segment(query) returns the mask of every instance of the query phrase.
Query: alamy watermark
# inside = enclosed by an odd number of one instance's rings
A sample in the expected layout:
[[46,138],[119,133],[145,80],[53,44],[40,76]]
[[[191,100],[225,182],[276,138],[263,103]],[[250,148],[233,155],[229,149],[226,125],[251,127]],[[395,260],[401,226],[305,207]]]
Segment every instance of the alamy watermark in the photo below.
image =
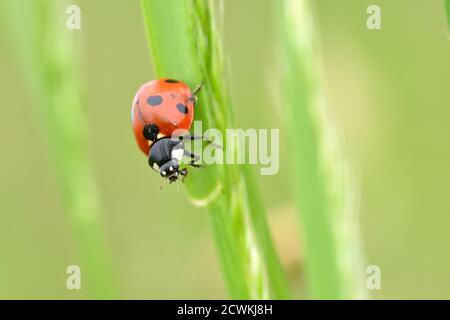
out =
[[367,9],[367,14],[369,15],[366,22],[366,25],[369,30],[380,30],[381,28],[381,10],[379,6],[377,5],[370,5]]
[[81,268],[77,265],[69,265],[66,270],[66,273],[69,275],[66,280],[66,288],[69,290],[80,290],[81,288]]
[[377,265],[369,265],[366,270],[367,275],[366,283],[367,289],[372,290],[380,290],[381,288],[381,268]]
[[[212,143],[205,145],[193,142],[191,143],[187,142],[189,151],[198,155],[198,159],[196,163],[208,165],[219,164],[219,165],[228,164],[243,164],[260,165],[260,175],[274,175],[278,173],[279,169],[280,133],[280,129],[259,129],[251,128],[247,129],[235,128],[227,128],[224,133],[220,130],[215,128],[209,128],[203,132],[202,121],[194,121],[191,132],[191,136],[203,137]],[[189,134],[188,130],[175,130],[172,135],[173,139]]]
[[71,5],[67,6],[66,11],[67,16],[66,25],[67,29],[72,30],[77,30],[81,29],[81,11],[79,6],[77,5]]

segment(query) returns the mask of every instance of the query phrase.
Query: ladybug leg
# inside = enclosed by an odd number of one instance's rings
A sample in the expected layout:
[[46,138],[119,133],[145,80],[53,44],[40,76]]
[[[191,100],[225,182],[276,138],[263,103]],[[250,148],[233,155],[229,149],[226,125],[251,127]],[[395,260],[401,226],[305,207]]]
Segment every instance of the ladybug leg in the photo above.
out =
[[194,106],[196,105],[198,101],[197,94],[200,90],[202,86],[201,82],[194,90],[192,93],[192,97],[190,97],[190,100],[193,102]]
[[188,134],[184,136],[182,136],[181,135],[180,140],[190,140],[192,141],[197,140],[201,140],[207,142],[208,144],[212,144],[216,147],[221,148],[221,146],[217,144],[215,144],[212,140],[207,137],[199,135],[193,134]]
[[200,91],[202,87],[202,83],[200,83],[200,85],[199,83],[195,89],[194,89],[192,93],[194,96]]
[[215,143],[207,137],[202,136],[193,134],[189,134],[181,137],[180,136],[181,140],[190,140],[192,141],[196,140],[200,140],[205,141],[209,146],[210,144],[214,147],[220,149],[222,149],[222,146],[218,144]]
[[184,169],[180,169],[179,172],[180,178],[183,183],[184,181],[184,180],[188,174],[188,172],[187,168],[182,168]]
[[196,162],[197,161],[200,159],[200,156],[187,150],[184,150],[184,156],[188,157],[192,159],[192,161]]
[[188,135],[180,136],[181,140],[203,140],[204,138],[203,136],[192,134],[186,134]]
[[204,168],[204,165],[198,164],[194,162],[196,161],[192,160],[189,164],[191,166],[197,168]]
[[196,163],[199,159],[200,161],[200,156],[187,150],[185,150],[184,153],[185,156],[191,158],[191,162],[190,160],[189,165],[198,168],[203,168],[204,166],[200,164]]

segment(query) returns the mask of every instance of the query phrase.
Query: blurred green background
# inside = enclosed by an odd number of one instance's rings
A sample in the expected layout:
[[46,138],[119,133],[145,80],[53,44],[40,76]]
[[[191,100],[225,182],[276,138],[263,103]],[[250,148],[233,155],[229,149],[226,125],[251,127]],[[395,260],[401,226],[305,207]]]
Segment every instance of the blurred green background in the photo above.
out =
[[[326,98],[354,171],[360,182],[360,224],[367,265],[378,264],[382,272],[382,289],[369,292],[376,299],[409,298],[450,298],[450,141],[450,44],[443,7],[440,0],[339,0],[316,0],[314,7],[320,28]],[[89,146],[90,158],[100,197],[101,220],[119,294],[123,298],[227,298],[218,265],[206,210],[192,206],[183,194],[174,185],[159,191],[160,177],[150,170],[135,144],[129,119],[130,105],[138,86],[153,78],[139,1],[102,0],[90,1],[77,1],[81,8],[82,28],[74,31],[82,44],[82,77],[85,94],[85,111],[89,129]],[[29,92],[20,64],[15,39],[3,20],[0,24],[0,141],[2,148],[0,163],[0,298],[90,298],[88,283],[79,291],[68,291],[65,286],[67,265],[80,264],[77,244],[64,211],[46,141],[32,112],[33,99]],[[278,80],[274,0],[226,0],[224,8],[224,46],[238,125],[244,128],[282,128],[277,88],[273,83]],[[268,212],[275,241],[297,297],[304,297],[303,261],[292,195],[287,191],[290,178],[286,153],[290,142],[285,140],[281,129],[281,170],[276,176],[257,176]],[[366,27],[366,8],[371,4],[380,5],[382,12],[382,30],[370,32]]]

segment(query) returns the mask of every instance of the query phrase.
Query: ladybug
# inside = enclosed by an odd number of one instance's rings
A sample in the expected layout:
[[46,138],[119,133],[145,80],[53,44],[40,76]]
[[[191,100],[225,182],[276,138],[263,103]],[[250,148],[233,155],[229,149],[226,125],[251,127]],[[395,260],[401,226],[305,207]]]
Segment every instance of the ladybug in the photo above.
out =
[[148,158],[148,162],[151,168],[160,173],[161,176],[171,183],[187,175],[187,168],[180,168],[184,156],[191,158],[189,165],[196,167],[202,166],[195,163],[201,157],[184,149],[184,141],[188,140],[203,139],[203,136],[188,135],[171,137],[176,130],[190,130],[194,116],[194,108],[197,103],[196,95],[200,89],[200,84],[192,93],[188,85],[178,80],[164,78],[147,82],[139,88],[135,96],[131,111],[131,120],[136,141],[140,149]]

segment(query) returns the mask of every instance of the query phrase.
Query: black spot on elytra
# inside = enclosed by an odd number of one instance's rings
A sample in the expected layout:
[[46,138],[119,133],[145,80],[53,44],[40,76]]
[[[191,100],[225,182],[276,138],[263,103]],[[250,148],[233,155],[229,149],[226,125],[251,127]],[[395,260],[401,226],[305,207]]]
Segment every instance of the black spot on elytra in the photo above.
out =
[[176,106],[176,107],[178,110],[179,111],[182,113],[186,114],[188,113],[188,109],[186,105],[182,103],[178,103]]
[[178,83],[179,81],[178,80],[170,79],[166,79],[165,82],[168,83]]
[[152,106],[156,106],[161,104],[163,99],[162,98],[161,96],[157,95],[153,96],[149,96],[147,99],[148,104]]

